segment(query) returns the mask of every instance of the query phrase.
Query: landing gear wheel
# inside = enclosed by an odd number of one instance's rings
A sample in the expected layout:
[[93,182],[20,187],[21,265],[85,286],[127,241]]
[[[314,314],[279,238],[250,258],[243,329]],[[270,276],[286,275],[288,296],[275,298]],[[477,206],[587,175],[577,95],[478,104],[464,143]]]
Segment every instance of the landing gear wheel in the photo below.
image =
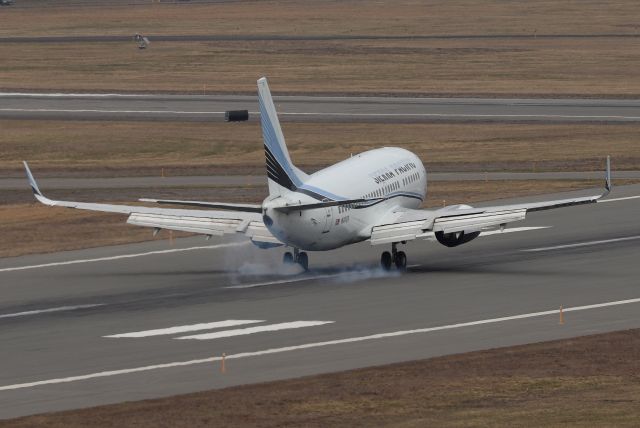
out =
[[400,251],[396,253],[395,260],[395,264],[397,269],[400,270],[406,270],[407,263],[407,259],[406,254],[402,251]]
[[294,264],[293,255],[291,252],[285,252],[283,256],[283,264]]
[[308,271],[308,265],[309,261],[308,260],[308,256],[306,252],[300,252],[298,256],[298,260],[297,261],[300,266],[306,271]]
[[387,251],[386,251],[382,253],[380,261],[382,269],[389,271],[391,267],[392,261],[391,253]]

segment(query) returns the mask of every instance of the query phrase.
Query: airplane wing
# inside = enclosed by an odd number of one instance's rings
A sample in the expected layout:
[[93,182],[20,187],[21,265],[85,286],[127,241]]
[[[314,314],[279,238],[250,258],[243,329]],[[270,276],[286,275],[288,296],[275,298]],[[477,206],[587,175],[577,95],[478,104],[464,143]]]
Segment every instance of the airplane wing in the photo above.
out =
[[[206,235],[208,237],[234,233],[241,233],[248,237],[257,245],[264,248],[283,244],[266,229],[259,212],[247,210],[255,206],[239,206],[240,210],[235,211],[227,210],[198,210],[161,208],[111,204],[91,203],[53,200],[46,197],[40,190],[26,162],[23,162],[30,185],[37,200],[46,205],[86,210],[124,214],[128,215],[127,223],[135,225],[154,228],[154,234],[162,229],[182,231]],[[217,204],[228,209],[233,209],[231,204]],[[174,201],[178,202],[189,202],[187,201]]]
[[585,204],[595,203],[610,192],[611,187],[610,160],[607,156],[607,165],[605,179],[605,192],[598,195],[541,202],[473,208],[465,205],[454,205],[435,210],[412,210],[400,209],[389,214],[372,228],[370,240],[372,245],[386,244],[394,242],[408,241],[419,238],[434,239],[437,234],[455,236],[453,240],[462,243],[464,236],[473,237],[484,231],[499,229],[504,229],[508,223],[525,220],[527,213]]

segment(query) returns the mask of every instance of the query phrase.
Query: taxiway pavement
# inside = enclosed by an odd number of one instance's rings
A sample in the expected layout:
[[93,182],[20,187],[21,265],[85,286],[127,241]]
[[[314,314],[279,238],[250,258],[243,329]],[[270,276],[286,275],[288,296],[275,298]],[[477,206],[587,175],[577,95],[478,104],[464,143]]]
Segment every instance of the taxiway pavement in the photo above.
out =
[[[286,121],[321,122],[435,122],[440,121],[519,122],[574,122],[623,123],[640,121],[640,100],[592,99],[528,99],[359,97],[275,96],[274,100],[281,120]],[[258,109],[256,96],[230,95],[134,95],[112,94],[44,94],[0,93],[0,118],[8,119],[75,120],[210,121],[222,121],[227,110],[250,110],[250,120],[256,120]]]
[[[482,349],[640,327],[640,189],[640,184],[615,188],[609,202],[530,214],[527,221],[512,226],[513,233],[494,234],[453,249],[420,240],[406,245],[410,267],[405,274],[381,272],[376,265],[382,248],[365,243],[331,252],[310,254],[311,272],[300,275],[280,270],[281,249],[262,251],[240,240],[206,241],[198,237],[179,240],[172,245],[165,241],[52,254],[0,259],[0,418],[161,396],[423,358]],[[559,307],[564,307],[564,324],[559,324]],[[224,352],[226,373],[219,371]]]

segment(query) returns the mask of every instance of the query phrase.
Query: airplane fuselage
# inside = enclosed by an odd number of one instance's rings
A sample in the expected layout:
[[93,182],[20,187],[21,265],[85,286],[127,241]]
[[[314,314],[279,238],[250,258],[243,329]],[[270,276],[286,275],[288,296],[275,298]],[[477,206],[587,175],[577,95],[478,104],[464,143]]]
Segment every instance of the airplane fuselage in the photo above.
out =
[[[427,180],[425,168],[420,159],[414,154],[407,150],[399,148],[381,148],[359,154],[312,174],[298,189],[280,196],[267,198],[263,204],[265,224],[271,233],[285,244],[302,250],[315,251],[329,250],[365,240],[370,236],[372,224],[390,212],[399,208],[418,208],[426,196]],[[377,199],[363,203],[286,212],[278,211],[277,207],[306,204],[322,201],[334,201],[360,199]]]

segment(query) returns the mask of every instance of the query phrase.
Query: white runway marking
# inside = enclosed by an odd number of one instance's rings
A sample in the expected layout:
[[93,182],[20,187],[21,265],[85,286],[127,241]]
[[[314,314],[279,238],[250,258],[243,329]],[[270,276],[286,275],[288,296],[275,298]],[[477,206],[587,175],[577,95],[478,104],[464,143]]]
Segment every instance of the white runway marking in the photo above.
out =
[[133,258],[161,254],[166,254],[183,252],[199,250],[223,248],[233,246],[245,245],[247,243],[241,242],[243,243],[230,243],[207,246],[202,246],[183,248],[152,251],[148,252],[96,258],[90,259],[83,259],[60,262],[55,262],[42,264],[4,268],[0,269],[0,272],[5,272],[25,270],[68,265],[106,261]]
[[[573,119],[596,120],[640,120],[640,116],[602,115],[564,115],[542,114],[473,114],[451,113],[347,113],[325,112],[279,112],[278,114],[282,116],[314,116],[337,117],[422,117],[427,118],[431,117],[436,118],[502,118],[525,119]],[[61,113],[79,113],[144,114],[185,114],[210,115],[217,114],[221,115],[225,113],[224,111],[178,111],[156,110],[117,110],[95,109],[34,109],[12,108],[1,108],[0,112],[29,112],[36,113],[40,112]],[[249,112],[252,116],[259,115],[259,112]]]
[[206,330],[229,327],[264,322],[264,320],[225,320],[227,321],[222,321],[206,323],[202,323],[189,325],[177,326],[166,328],[150,330],[102,336],[106,338],[139,338],[163,335],[177,334],[202,330]]
[[628,200],[636,199],[640,198],[640,195],[636,195],[638,196],[634,196],[615,198],[602,200],[598,200],[598,203],[604,203],[621,201]]
[[333,323],[335,321],[296,321],[260,326],[250,327],[239,329],[220,331],[187,336],[179,337],[175,339],[184,339],[207,340],[238,336],[246,335],[265,332],[270,332],[289,329],[293,329],[317,326]]
[[497,230],[488,231],[480,233],[480,237],[484,236],[497,235],[508,233],[521,232],[537,230],[549,228],[553,226],[538,226],[536,227],[523,227],[507,228],[503,231]]
[[564,115],[542,114],[474,114],[452,113],[344,113],[328,112],[324,113],[314,112],[279,112],[278,115],[314,116],[353,117],[426,117],[449,118],[500,118],[531,119],[535,118],[542,119],[574,119],[597,120],[640,120],[640,116],[601,115]]
[[27,311],[9,314],[4,314],[0,315],[0,319],[5,318],[23,317],[24,316],[37,315],[47,313],[61,312],[66,311],[70,311],[98,307],[106,305],[101,303],[99,304],[91,304],[72,306],[66,306],[36,310]]
[[97,98],[120,97],[125,98],[152,97],[150,98],[156,97],[155,95],[145,94],[130,94],[108,93],[103,94],[95,93],[86,93],[88,94],[80,93],[32,93],[10,92],[0,92],[0,97],[34,97],[39,98],[43,97],[60,98]]
[[[304,344],[258,351],[227,355],[225,359],[237,359],[267,355],[314,348],[396,337],[482,325],[559,314],[559,309],[544,311],[462,323],[441,326],[374,334],[371,335]],[[188,366],[219,361],[221,357],[210,357],[201,359],[152,365],[125,369],[106,371],[76,376],[0,386],[0,391],[6,391],[48,385],[66,383],[113,376],[170,368]],[[565,308],[564,312],[581,311],[629,304],[640,303],[640,298],[589,305]]]
[[618,242],[634,240],[640,239],[640,236],[633,236],[627,237],[619,238],[604,240],[593,241],[578,243],[562,245],[529,249],[519,250],[525,252],[535,252],[548,251],[560,249],[574,248],[581,247],[597,245]]
[[338,277],[349,272],[340,272],[342,273],[328,274],[324,275],[308,276],[295,277],[281,280],[276,280],[258,283],[248,284],[243,284],[231,286],[223,287],[229,289],[243,289],[254,288],[272,285],[286,284],[319,279]]
[[141,114],[225,114],[225,111],[180,111],[158,110],[117,110],[95,109],[29,109],[7,108],[1,108],[0,112],[32,112],[36,113],[40,112],[63,113],[104,113]]

